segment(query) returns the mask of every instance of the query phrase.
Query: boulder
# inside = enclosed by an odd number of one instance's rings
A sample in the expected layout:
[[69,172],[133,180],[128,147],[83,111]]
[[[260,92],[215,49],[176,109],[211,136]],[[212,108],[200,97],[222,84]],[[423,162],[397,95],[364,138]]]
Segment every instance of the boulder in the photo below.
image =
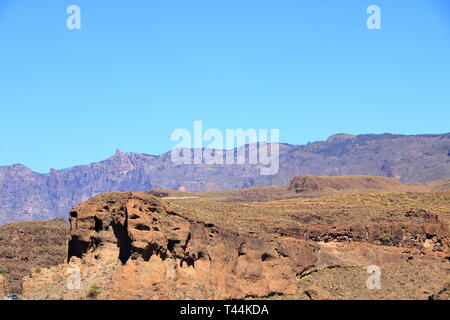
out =
[[308,297],[311,300],[329,300],[331,299],[331,295],[325,290],[316,286],[310,286],[304,290],[304,292]]

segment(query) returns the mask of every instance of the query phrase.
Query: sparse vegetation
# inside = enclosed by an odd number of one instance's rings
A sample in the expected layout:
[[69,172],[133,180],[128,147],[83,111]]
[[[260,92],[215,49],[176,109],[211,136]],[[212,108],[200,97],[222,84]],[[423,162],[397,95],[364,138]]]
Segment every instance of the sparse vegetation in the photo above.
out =
[[[242,231],[265,232],[275,227],[302,227],[312,224],[317,226],[334,224],[339,225],[364,224],[381,219],[389,221],[399,221],[410,222],[413,218],[408,218],[404,215],[410,210],[420,210],[439,215],[442,222],[450,223],[450,191],[395,193],[370,193],[340,194],[302,198],[290,198],[291,194],[287,192],[287,199],[264,201],[252,201],[255,197],[255,193],[261,192],[270,193],[274,189],[259,188],[246,193],[238,191],[227,191],[204,193],[190,193],[191,197],[171,199],[164,199],[175,212],[213,223],[217,225]],[[251,194],[250,201],[244,201],[246,195]],[[278,198],[283,194],[275,188]]]
[[97,297],[100,292],[100,288],[96,285],[95,284],[91,286],[87,295],[88,298],[93,299],[97,298]]
[[380,240],[382,243],[386,243],[390,242],[391,239],[389,235],[387,234],[383,234],[380,236]]

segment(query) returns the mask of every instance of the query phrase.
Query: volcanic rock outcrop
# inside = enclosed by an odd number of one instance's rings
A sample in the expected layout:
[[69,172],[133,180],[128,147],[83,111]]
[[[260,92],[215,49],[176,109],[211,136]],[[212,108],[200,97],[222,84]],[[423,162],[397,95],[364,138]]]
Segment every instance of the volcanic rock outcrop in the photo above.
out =
[[2,297],[5,293],[5,283],[4,279],[2,275],[0,275],[0,299],[2,299]]
[[137,192],[103,194],[95,197],[76,207],[70,212],[71,238],[69,245],[69,258],[73,261],[93,261],[98,265],[102,264],[101,260],[119,259],[121,265],[115,268],[111,279],[101,285],[100,298],[111,299],[239,299],[247,297],[262,297],[280,294],[292,294],[296,292],[296,278],[310,268],[315,262],[313,248],[300,240],[292,240],[288,242],[282,239],[270,238],[263,239],[251,234],[242,234],[218,228],[214,225],[201,222],[178,214],[165,207],[160,200],[146,193]]

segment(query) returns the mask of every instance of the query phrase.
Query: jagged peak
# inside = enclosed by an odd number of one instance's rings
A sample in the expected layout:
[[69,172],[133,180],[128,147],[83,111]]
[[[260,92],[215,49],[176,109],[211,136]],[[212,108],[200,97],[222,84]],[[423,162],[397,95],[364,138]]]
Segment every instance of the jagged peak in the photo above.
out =
[[119,149],[116,149],[115,153],[110,157],[106,160],[122,159],[126,158],[132,154],[130,153],[123,152]]
[[18,163],[14,164],[6,166],[1,166],[0,168],[7,169],[14,169],[18,171],[25,172],[32,172],[32,170],[26,166],[22,164]]

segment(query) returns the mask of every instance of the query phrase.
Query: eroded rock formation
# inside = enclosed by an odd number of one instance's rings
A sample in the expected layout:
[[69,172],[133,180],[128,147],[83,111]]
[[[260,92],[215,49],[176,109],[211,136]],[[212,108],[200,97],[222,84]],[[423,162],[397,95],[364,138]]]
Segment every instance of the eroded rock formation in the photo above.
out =
[[306,243],[287,242],[268,238],[262,239],[252,235],[246,235],[218,228],[213,225],[196,221],[178,214],[165,207],[158,199],[146,193],[133,192],[100,195],[93,198],[73,209],[70,214],[71,238],[69,245],[69,259],[96,260],[94,264],[101,265],[100,260],[118,258],[122,264],[113,275],[111,281],[104,285],[101,297],[108,299],[238,299],[248,297],[261,297],[279,294],[292,294],[296,292],[296,277],[312,266],[315,260],[312,250]]

